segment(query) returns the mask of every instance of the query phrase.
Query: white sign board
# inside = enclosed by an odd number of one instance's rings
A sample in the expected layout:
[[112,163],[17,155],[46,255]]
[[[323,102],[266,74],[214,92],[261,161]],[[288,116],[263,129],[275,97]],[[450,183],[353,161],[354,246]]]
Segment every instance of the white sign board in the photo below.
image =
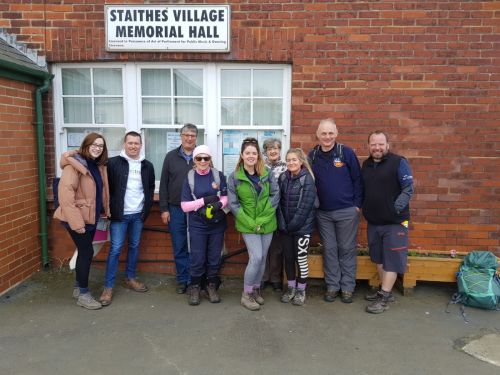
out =
[[187,51],[210,52],[230,52],[230,5],[105,5],[106,31],[106,51]]

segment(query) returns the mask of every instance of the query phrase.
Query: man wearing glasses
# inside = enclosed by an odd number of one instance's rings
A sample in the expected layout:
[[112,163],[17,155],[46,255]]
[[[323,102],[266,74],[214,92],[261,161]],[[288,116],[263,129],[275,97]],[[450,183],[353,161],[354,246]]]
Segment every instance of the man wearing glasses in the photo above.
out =
[[190,256],[188,251],[186,215],[181,208],[181,195],[183,183],[188,173],[193,167],[193,151],[196,145],[198,130],[194,124],[187,123],[180,129],[181,139],[181,145],[177,148],[167,153],[163,164],[159,191],[161,219],[163,223],[168,225],[172,241],[176,270],[177,294],[185,294],[190,283]]

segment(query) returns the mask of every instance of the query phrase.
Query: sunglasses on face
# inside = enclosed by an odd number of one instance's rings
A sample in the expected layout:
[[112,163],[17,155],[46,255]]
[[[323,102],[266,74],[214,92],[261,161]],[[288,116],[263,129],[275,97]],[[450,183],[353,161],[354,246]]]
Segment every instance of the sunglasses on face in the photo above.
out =
[[199,156],[195,157],[195,160],[199,162],[204,161],[202,162],[207,162],[211,160],[211,157],[209,156]]

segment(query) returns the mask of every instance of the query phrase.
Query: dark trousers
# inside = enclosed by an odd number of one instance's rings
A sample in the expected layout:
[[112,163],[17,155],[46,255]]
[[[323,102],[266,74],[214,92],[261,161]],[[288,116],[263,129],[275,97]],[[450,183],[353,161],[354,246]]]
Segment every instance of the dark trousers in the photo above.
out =
[[84,234],[80,234],[70,229],[67,229],[70,235],[78,250],[78,254],[76,262],[76,280],[80,288],[88,288],[88,284],[90,269],[91,264],[93,256],[93,246],[92,244],[95,232],[95,229],[91,231],[87,230]]
[[224,239],[224,232],[222,232],[211,234],[207,234],[192,228],[190,228],[189,237],[190,235],[190,245],[191,265],[190,269],[192,285],[203,285],[203,280],[202,279],[205,275],[208,283],[218,283],[218,274],[221,263],[221,255]]
[[287,277],[287,280],[292,281],[296,280],[296,267],[299,274],[297,278],[298,283],[306,283],[308,275],[308,260],[307,260],[310,241],[310,235],[293,235],[282,233],[280,233],[280,237],[283,248],[285,263],[285,269]]
[[280,235],[278,231],[275,231],[273,235],[272,241],[268,251],[268,255],[266,261],[266,265],[263,277],[263,281],[266,282],[281,283],[283,270],[283,250]]

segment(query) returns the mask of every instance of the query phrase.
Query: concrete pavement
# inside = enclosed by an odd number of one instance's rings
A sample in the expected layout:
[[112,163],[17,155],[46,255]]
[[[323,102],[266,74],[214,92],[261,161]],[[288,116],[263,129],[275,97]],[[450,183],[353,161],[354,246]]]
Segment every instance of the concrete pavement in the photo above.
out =
[[[460,348],[473,339],[485,335],[500,335],[500,313],[467,308],[469,323],[464,322],[457,306],[451,306],[449,315],[444,310],[454,287],[446,284],[419,284],[410,298],[396,292],[396,302],[381,316],[364,313],[366,284],[359,284],[353,305],[339,302],[327,303],[322,300],[322,290],[318,280],[312,281],[305,307],[279,303],[279,296],[267,290],[263,293],[267,303],[257,312],[247,311],[239,305],[242,281],[237,279],[226,279],[220,291],[223,303],[211,305],[205,298],[198,307],[188,306],[186,296],[175,294],[175,281],[171,276],[152,274],[140,275],[151,289],[148,293],[140,294],[118,286],[112,305],[97,311],[89,311],[77,306],[71,296],[73,275],[65,270],[38,273],[14,290],[0,298],[0,374],[205,374],[408,374],[490,374],[498,372],[499,368],[465,353]],[[91,287],[97,297],[101,293],[102,270],[92,270]]]

